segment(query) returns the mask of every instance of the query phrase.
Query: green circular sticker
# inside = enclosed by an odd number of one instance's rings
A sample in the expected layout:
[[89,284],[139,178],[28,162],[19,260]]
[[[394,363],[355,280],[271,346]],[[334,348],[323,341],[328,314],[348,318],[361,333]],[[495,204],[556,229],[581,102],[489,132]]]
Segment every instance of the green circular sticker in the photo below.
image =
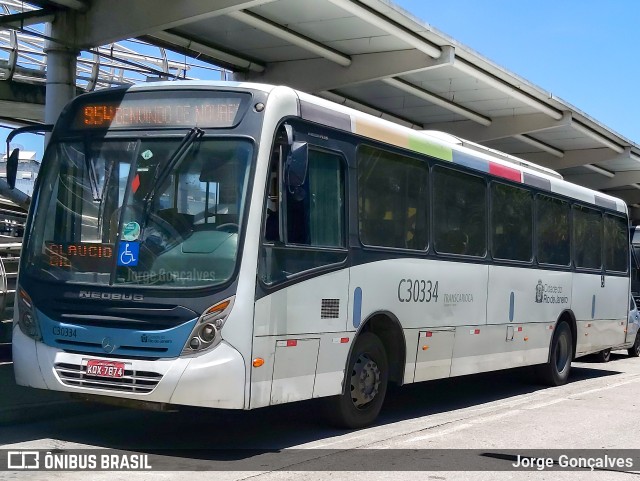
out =
[[121,239],[127,241],[134,241],[138,239],[140,235],[141,229],[140,225],[136,222],[129,222],[124,225],[122,233]]

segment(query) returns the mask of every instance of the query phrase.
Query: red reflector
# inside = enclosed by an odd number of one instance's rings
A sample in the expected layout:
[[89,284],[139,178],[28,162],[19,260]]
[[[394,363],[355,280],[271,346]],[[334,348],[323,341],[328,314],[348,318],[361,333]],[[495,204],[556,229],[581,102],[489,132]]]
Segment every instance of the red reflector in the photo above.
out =
[[347,343],[349,342],[349,338],[348,337],[344,337],[340,339],[340,343]]
[[518,182],[522,182],[522,175],[520,171],[515,169],[498,164],[497,163],[489,162],[489,170],[490,174],[501,177]]
[[297,346],[297,340],[287,340],[287,344],[286,342],[287,347],[292,347]]
[[480,333],[480,329],[475,329],[474,332],[474,334],[478,334]]
[[518,327],[518,332],[520,332],[524,329],[522,327]]
[[425,334],[425,337],[432,337],[432,333],[431,331],[427,331]]

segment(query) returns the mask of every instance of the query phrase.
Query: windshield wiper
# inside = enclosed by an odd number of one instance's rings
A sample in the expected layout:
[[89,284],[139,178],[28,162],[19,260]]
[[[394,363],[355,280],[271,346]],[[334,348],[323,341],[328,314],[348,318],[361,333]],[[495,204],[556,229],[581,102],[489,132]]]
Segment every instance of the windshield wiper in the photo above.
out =
[[189,150],[192,144],[198,139],[204,135],[204,130],[194,127],[185,135],[179,145],[165,164],[157,169],[153,181],[152,186],[150,190],[143,199],[143,203],[146,211],[155,197],[158,189],[163,184],[174,169],[181,161]]

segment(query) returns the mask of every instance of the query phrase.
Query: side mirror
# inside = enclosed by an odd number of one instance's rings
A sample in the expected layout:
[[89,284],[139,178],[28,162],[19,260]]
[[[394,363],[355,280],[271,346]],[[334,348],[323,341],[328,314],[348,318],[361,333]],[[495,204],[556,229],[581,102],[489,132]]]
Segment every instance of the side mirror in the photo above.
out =
[[12,190],[15,188],[17,173],[19,157],[19,148],[15,148],[8,157],[6,167],[6,174],[7,182]]
[[19,155],[19,149],[17,148],[12,151],[10,155],[9,154],[11,141],[18,135],[25,133],[32,133],[41,134],[47,132],[52,132],[54,125],[52,124],[43,124],[41,125],[31,125],[14,129],[6,136],[7,167],[7,183],[10,187],[10,189],[14,189],[16,180]]
[[289,153],[286,162],[286,184],[291,191],[302,186],[306,179],[308,164],[308,144],[304,142],[295,141],[291,144]]

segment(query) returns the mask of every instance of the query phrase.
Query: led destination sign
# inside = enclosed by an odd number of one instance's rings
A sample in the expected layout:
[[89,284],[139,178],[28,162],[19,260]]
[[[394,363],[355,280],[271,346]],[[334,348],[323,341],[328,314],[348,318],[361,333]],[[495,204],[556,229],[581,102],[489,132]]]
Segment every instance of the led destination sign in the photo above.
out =
[[45,244],[48,255],[48,264],[54,267],[67,268],[80,271],[108,272],[111,267],[114,254],[114,247],[112,244],[92,243],[60,243],[46,242]]
[[243,93],[235,96],[213,97],[146,98],[131,98],[126,96],[122,101],[90,102],[80,106],[76,113],[72,126],[77,129],[122,128],[177,127],[204,127],[219,128],[235,126],[245,108],[241,108],[243,100],[249,96]]

